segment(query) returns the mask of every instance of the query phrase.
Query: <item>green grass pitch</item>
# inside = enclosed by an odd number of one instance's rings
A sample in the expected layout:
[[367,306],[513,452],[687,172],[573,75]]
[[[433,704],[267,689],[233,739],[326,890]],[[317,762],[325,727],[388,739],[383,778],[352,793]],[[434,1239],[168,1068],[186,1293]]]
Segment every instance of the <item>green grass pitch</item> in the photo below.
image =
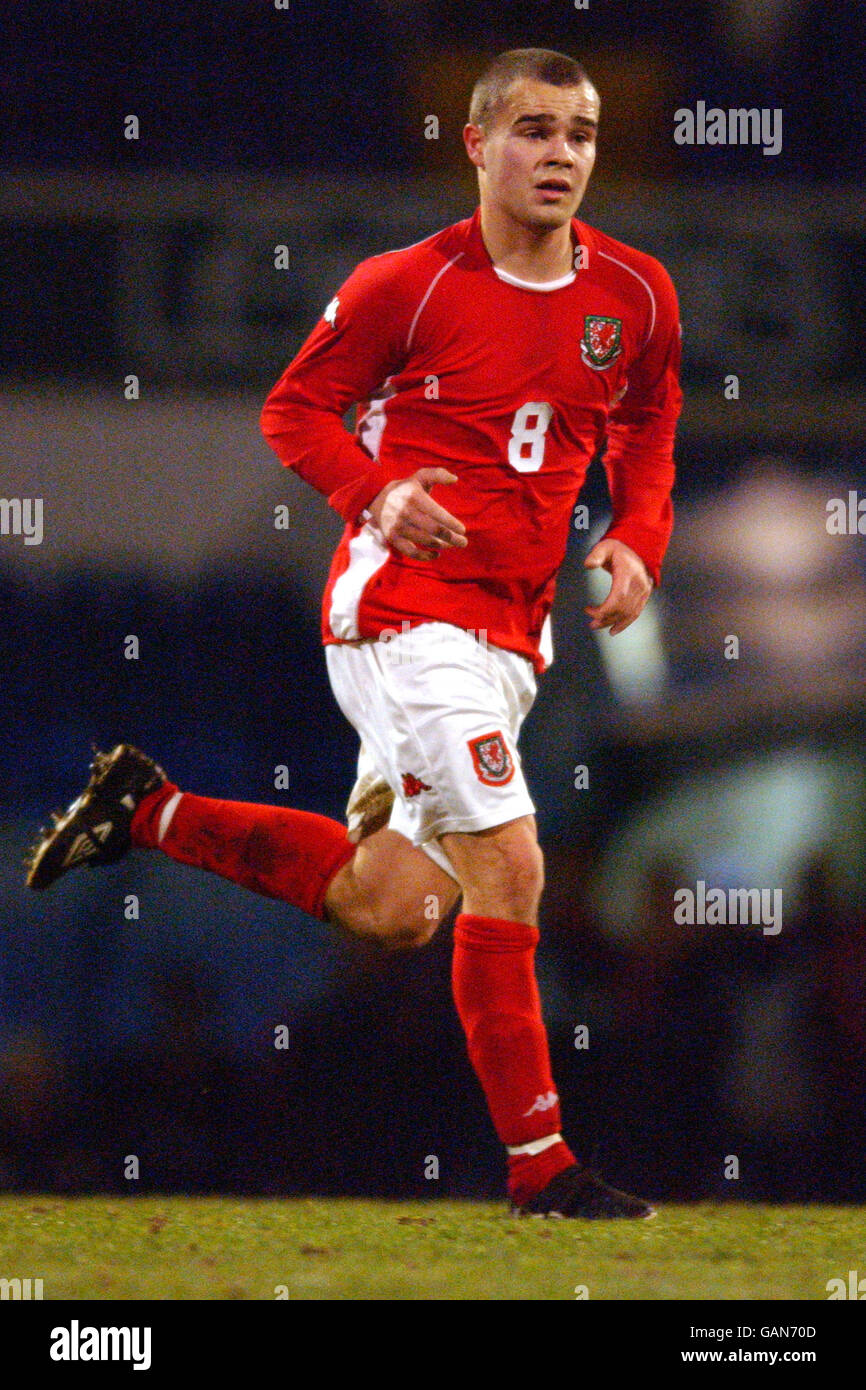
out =
[[650,1222],[587,1223],[510,1218],[502,1205],[451,1201],[380,1201],[345,1199],[245,1199],[217,1197],[67,1198],[0,1196],[0,1278],[42,1278],[44,1299],[331,1299],[503,1299],[574,1300],[584,1287],[589,1299],[827,1299],[826,1282],[862,1265],[866,1239],[866,1208],[820,1206],[784,1207],[735,1203],[667,1206]]

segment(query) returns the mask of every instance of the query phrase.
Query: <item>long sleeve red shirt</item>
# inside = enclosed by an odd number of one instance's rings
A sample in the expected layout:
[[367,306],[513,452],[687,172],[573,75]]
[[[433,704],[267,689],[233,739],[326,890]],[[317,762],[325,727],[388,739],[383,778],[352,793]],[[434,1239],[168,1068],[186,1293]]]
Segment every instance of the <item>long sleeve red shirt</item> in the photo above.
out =
[[[550,658],[547,623],[574,507],[589,464],[602,445],[614,517],[607,535],[625,542],[642,558],[656,583],[672,527],[673,441],[681,400],[679,381],[680,334],[676,294],[661,263],[574,219],[573,244],[584,249],[571,276],[541,285],[529,285],[495,268],[484,245],[477,213],[415,245],[363,261],[337,293],[301,350],[269,394],[262,416],[262,431],[282,461],[326,497],[347,523],[331,567],[323,603],[322,628],[324,642],[350,641],[434,619],[485,633],[488,643],[525,654],[542,671]],[[434,560],[412,560],[391,549],[364,510],[387,482],[439,464],[457,475],[457,483],[435,486],[433,496],[466,526],[468,547],[447,549]],[[359,404],[357,432],[348,432],[342,419],[351,405]]]

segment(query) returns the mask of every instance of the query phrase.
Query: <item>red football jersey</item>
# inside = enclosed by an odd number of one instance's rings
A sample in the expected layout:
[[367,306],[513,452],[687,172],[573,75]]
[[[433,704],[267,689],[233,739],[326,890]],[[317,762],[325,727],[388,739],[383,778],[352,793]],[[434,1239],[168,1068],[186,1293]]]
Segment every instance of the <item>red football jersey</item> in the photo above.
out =
[[[607,436],[605,463],[614,514],[609,535],[627,543],[644,561],[656,582],[672,527],[673,439],[680,407],[678,307],[672,282],[659,262],[578,221],[571,223],[578,269],[559,281],[532,286],[495,268],[482,240],[479,211],[416,245],[370,258],[354,270],[266,401],[261,428],[282,461],[322,493],[348,522],[331,567],[323,604],[324,642],[354,640],[430,620],[443,620],[481,634],[492,644],[527,655],[541,671],[550,657],[547,620],[576,502],[589,463]],[[435,499],[465,524],[468,545],[444,550],[436,560],[412,560],[391,549],[363,512],[386,482],[438,464],[458,475],[457,483],[433,487]],[[359,404],[356,435],[347,432],[342,418],[352,404]]]

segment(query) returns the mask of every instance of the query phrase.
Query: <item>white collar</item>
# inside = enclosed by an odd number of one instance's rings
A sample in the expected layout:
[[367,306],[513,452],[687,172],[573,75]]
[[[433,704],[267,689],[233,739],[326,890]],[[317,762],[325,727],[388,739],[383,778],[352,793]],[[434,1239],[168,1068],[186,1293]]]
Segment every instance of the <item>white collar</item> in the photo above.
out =
[[576,277],[576,270],[572,270],[562,277],[556,280],[547,282],[532,282],[520,279],[501,269],[494,264],[492,268],[498,277],[505,282],[520,288],[544,292],[553,291],[564,287],[572,283]]

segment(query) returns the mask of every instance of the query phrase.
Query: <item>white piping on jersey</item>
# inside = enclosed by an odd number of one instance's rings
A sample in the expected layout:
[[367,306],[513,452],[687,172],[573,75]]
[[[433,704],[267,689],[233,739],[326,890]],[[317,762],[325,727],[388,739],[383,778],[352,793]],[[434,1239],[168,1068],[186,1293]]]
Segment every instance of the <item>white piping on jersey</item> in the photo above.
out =
[[651,322],[649,330],[641,350],[647,346],[654,330],[656,318],[656,303],[654,294],[648,282],[636,271],[632,267],[603,251],[599,251],[597,254],[619,265],[625,269],[641,282],[647,291],[650,297],[652,312]]
[[411,346],[416,326],[421,313],[440,278],[452,266],[465,254],[461,251],[444,265],[439,270],[431,282],[419,305],[411,324],[406,343],[407,351]]
[[370,400],[359,429],[359,439],[374,459],[378,459],[380,446],[386,423],[386,403],[397,394],[392,385],[392,378],[388,376],[377,396]]
[[552,291],[565,287],[573,282],[576,278],[576,271],[572,270],[564,276],[556,280],[548,282],[532,282],[520,279],[494,265],[492,266],[494,272],[500,279],[507,283],[520,288],[544,292]]
[[383,258],[384,256],[397,254],[403,251],[414,249],[432,241],[441,234],[441,230],[433,233],[415,242],[399,247],[389,249],[368,258],[372,260]]
[[356,640],[360,638],[358,623],[359,604],[366,585],[376,572],[387,562],[390,552],[377,527],[368,522],[349,543],[349,561],[347,567],[335,582],[332,590],[329,617],[329,627],[335,637],[342,640]]
[[539,653],[543,660],[546,668],[552,664],[554,657],[551,616],[548,614],[544,621],[539,638]]
[[[359,605],[366,585],[372,577],[386,562],[390,553],[378,528],[372,520],[371,514],[365,510],[364,517],[366,523],[357,536],[350,541],[347,567],[335,582],[332,590],[328,620],[330,629],[334,636],[343,640],[356,640],[360,638],[358,619]],[[392,378],[388,377],[375,398],[370,401],[359,430],[359,437],[374,459],[378,459],[382,436],[386,425],[386,404],[397,393],[392,385]]]
[[[332,634],[340,640],[356,640],[360,638],[358,611],[365,587],[374,574],[387,562],[390,552],[378,528],[368,519],[359,533],[349,543],[349,555],[347,567],[335,582],[332,590],[328,621]],[[386,423],[386,404],[396,393],[391,384],[392,378],[387,378],[376,399],[370,402],[359,432],[360,438],[375,460],[377,458]],[[414,315],[406,342],[406,351],[410,348],[419,317],[441,276],[464,255],[462,251],[441,267],[430,283]]]

